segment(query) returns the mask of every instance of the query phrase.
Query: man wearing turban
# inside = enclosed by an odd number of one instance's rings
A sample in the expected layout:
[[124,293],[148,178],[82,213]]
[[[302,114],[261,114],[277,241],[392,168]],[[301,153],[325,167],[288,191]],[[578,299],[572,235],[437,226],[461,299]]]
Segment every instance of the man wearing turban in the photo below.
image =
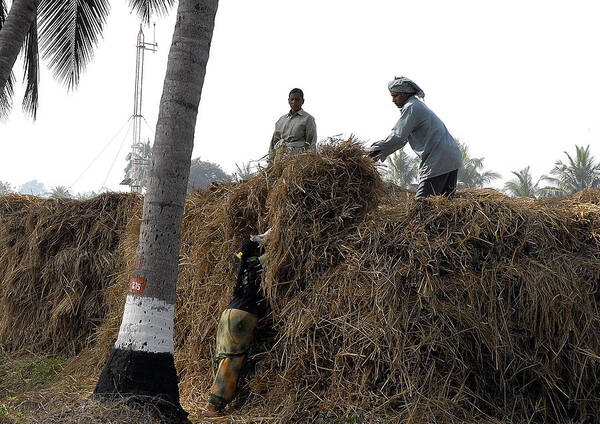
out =
[[383,161],[394,152],[402,148],[408,143],[421,160],[419,168],[419,183],[416,194],[416,198],[423,198],[435,195],[443,195],[451,198],[456,190],[457,174],[462,162],[462,154],[456,142],[450,134],[442,121],[423,103],[424,92],[416,83],[405,77],[397,77],[387,85],[393,102],[400,110],[400,116],[390,135],[386,139],[373,143],[369,148],[370,156]]

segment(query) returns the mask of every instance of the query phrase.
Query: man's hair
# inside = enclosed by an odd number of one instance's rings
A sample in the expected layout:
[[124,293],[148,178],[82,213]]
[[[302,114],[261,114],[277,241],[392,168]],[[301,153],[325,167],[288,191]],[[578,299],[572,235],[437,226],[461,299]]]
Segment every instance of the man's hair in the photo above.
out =
[[294,88],[289,92],[289,96],[290,96],[295,93],[297,93],[301,96],[302,100],[304,100],[304,96],[303,91],[299,88]]

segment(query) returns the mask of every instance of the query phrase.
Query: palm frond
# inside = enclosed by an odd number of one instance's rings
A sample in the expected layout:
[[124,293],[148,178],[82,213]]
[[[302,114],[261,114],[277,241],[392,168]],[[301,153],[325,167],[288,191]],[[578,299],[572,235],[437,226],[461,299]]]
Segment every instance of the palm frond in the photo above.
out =
[[458,187],[465,188],[482,187],[494,180],[500,178],[502,174],[492,171],[483,171],[484,163],[484,157],[479,158],[471,157],[469,151],[467,144],[456,139],[457,144],[461,152],[462,158],[462,164],[458,171]]
[[504,190],[508,192],[511,195],[515,197],[522,197],[522,188],[523,188],[519,181],[515,180],[508,180],[504,185]]
[[5,0],[0,0],[0,29],[1,29],[5,21],[6,17],[8,13],[8,9]]
[[418,158],[409,156],[404,150],[399,150],[387,158],[385,162],[386,167],[383,172],[384,179],[404,188],[410,188],[415,183],[418,178],[418,172],[419,162]]
[[39,21],[40,46],[42,51],[42,57],[47,60],[56,78],[63,83],[70,89],[74,88],[78,83],[82,72],[93,57],[93,50],[97,45],[102,33],[110,8],[108,0],[68,0],[60,1],[42,0],[38,11]]
[[485,184],[489,183],[494,180],[497,179],[501,178],[503,176],[499,173],[494,171],[486,171],[482,173],[480,178],[481,178],[482,183]]
[[567,158],[566,162],[559,160],[555,162],[555,167],[549,172],[553,177],[544,177],[545,180],[553,184],[557,190],[564,194],[572,194],[589,187],[595,187],[596,181],[600,176],[600,163],[596,162],[589,149],[589,145],[585,147],[576,145],[576,156],[571,156],[566,150],[564,153]]
[[150,18],[154,15],[159,16],[165,16],[170,10],[174,4],[176,0],[167,0],[163,1],[159,0],[129,0],[129,6],[133,12],[134,12],[146,23],[150,23]]
[[55,199],[66,199],[71,198],[73,197],[68,188],[68,187],[59,185],[52,188],[50,194],[49,192],[49,197]]
[[536,197],[541,193],[539,186],[540,178],[534,185],[530,171],[530,167],[529,166],[519,171],[514,171],[510,172],[517,178],[507,181],[504,185],[504,190],[510,195],[514,197]]
[[38,106],[39,65],[38,46],[37,20],[34,20],[31,25],[30,30],[25,40],[24,53],[24,80],[26,83],[26,88],[23,103],[23,110],[35,120]]
[[10,76],[2,92],[0,92],[0,119],[3,119],[7,117],[9,113],[12,108],[12,101],[14,94],[14,90],[15,78],[14,73],[11,72]]
[[256,174],[250,161],[244,162],[240,164],[236,163],[235,165],[236,169],[234,176],[238,181],[246,181]]

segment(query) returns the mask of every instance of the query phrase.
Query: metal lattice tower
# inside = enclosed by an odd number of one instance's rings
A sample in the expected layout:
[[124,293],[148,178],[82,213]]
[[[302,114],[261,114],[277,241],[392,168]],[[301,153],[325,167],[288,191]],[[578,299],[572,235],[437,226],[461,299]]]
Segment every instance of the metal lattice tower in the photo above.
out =
[[157,43],[154,41],[150,43],[145,42],[144,35],[141,23],[137,38],[134,101],[133,115],[131,116],[133,128],[132,132],[133,136],[131,150],[127,157],[129,162],[126,172],[126,176],[120,185],[129,185],[132,192],[136,192],[141,193],[145,185],[145,181],[148,173],[149,161],[151,153],[150,144],[150,139],[145,144],[142,140],[141,130],[143,117],[142,112],[143,86],[144,60],[144,55],[146,50],[154,52],[157,50]]

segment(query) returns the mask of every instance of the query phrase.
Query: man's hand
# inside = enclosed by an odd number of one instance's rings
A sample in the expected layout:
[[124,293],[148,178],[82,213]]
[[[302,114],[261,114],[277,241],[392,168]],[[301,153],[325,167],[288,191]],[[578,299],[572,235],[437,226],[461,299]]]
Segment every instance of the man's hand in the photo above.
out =
[[369,157],[373,158],[374,160],[378,160],[381,155],[381,150],[374,150],[369,152]]
[[379,147],[375,146],[372,145],[366,149],[367,152],[369,157],[376,161],[381,159],[380,158],[382,153],[382,151]]

